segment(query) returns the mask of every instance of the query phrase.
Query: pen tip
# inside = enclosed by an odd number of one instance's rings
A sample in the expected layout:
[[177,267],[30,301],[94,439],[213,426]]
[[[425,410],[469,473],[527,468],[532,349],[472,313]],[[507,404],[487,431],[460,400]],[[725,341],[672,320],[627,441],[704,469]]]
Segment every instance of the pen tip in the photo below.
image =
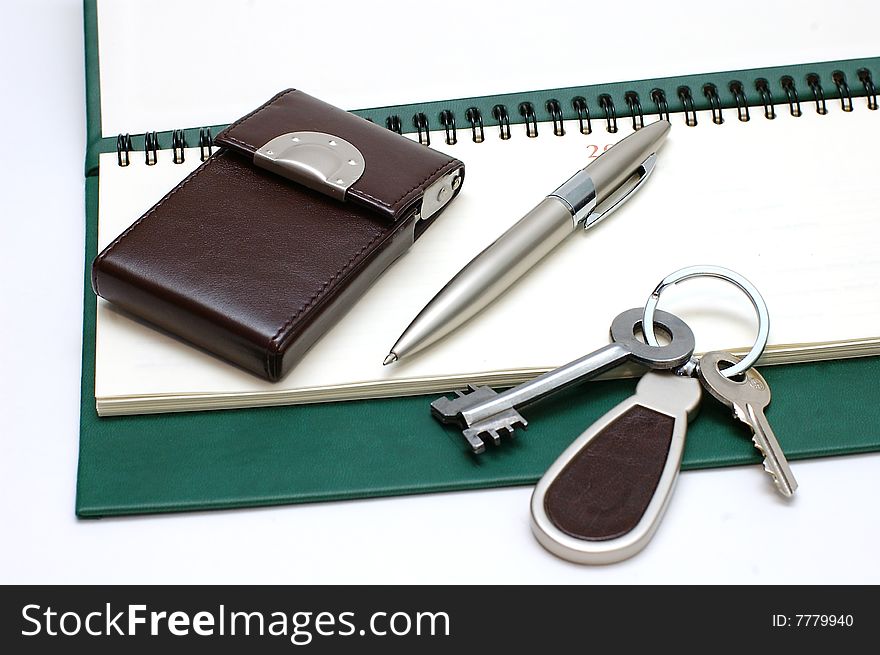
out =
[[397,361],[398,359],[397,355],[393,352],[390,352],[386,357],[383,362],[383,365],[386,366],[393,363]]

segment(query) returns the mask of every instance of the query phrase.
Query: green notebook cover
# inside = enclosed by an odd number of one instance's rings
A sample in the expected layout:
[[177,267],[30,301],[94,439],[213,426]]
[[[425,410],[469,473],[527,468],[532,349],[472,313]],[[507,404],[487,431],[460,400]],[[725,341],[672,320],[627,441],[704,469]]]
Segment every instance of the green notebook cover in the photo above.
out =
[[[97,417],[93,398],[96,300],[89,283],[89,268],[97,248],[98,153],[113,150],[116,140],[101,138],[95,0],[85,0],[88,122],[89,146],[86,163],[86,255],[80,444],[76,512],[82,517],[254,506],[533,484],[561,451],[596,419],[634,391],[635,380],[595,382],[572,389],[529,409],[530,428],[500,448],[491,448],[482,456],[472,456],[458,431],[440,425],[430,415],[429,404],[437,395],[299,406],[102,418]],[[763,370],[775,397],[767,414],[790,459],[880,450],[880,396],[878,385],[864,383],[880,377],[880,358],[772,367]],[[857,82],[860,68],[880,71],[880,58],[700,75],[356,111],[382,125],[388,115],[409,116],[420,110],[433,117],[447,107],[462,115],[469,106],[479,106],[488,117],[494,104],[532,101],[542,121],[546,99],[584,95],[595,109],[600,92],[612,95],[620,121],[630,119],[624,93],[635,90],[641,98],[650,98],[652,88],[664,88],[671,111],[683,110],[675,89],[690,85],[697,110],[709,106],[699,89],[708,82],[726,90],[731,80],[741,80],[750,106],[762,107],[753,81],[790,75],[798,81],[802,103],[814,100],[804,80],[809,73],[819,74],[830,102],[837,99],[833,75],[838,69]],[[690,429],[682,467],[687,469],[758,463],[747,428],[734,422],[728,410],[708,398]],[[864,84],[852,83],[852,96],[864,95]],[[160,134],[160,146],[170,147],[170,134]],[[723,107],[735,106],[735,99],[724,93]],[[186,130],[191,144],[198,130]],[[143,135],[134,135],[135,147],[142,143]],[[511,123],[523,120],[511,111]]]

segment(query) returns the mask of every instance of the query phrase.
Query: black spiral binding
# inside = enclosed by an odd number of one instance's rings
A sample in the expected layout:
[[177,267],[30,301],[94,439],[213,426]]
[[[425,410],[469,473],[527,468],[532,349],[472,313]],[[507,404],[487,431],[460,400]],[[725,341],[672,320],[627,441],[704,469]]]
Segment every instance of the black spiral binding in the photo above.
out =
[[120,167],[125,167],[130,165],[130,153],[132,149],[132,141],[129,134],[125,133],[126,134],[119,134],[117,138],[116,148],[117,150],[117,162]]
[[402,134],[402,124],[399,115],[392,115],[386,118],[386,127],[390,130],[399,134]]
[[457,135],[454,114],[449,110],[442,110],[439,117],[441,123],[444,127],[445,131],[445,142],[449,145],[455,145],[457,142]]
[[482,143],[485,138],[482,114],[478,108],[474,107],[469,107],[466,112],[466,117],[471,126],[472,134],[472,138],[475,143]]
[[156,131],[145,133],[145,141],[144,145],[145,157],[145,161],[146,165],[151,166],[157,164],[158,137]]
[[723,118],[720,98],[718,94],[717,87],[713,84],[707,84],[703,86],[703,93],[709,102],[712,115],[712,121],[716,124],[723,124],[724,120]]
[[827,114],[827,109],[824,91],[820,82],[819,76],[814,73],[812,73],[807,76],[807,82],[813,94],[817,113],[821,115]]
[[772,120],[776,118],[776,114],[773,104],[773,100],[768,81],[764,78],[758,78],[755,82],[755,87],[759,94],[763,105],[765,118]]
[[732,80],[728,86],[729,90],[733,95],[737,110],[737,116],[739,121],[744,122],[748,122],[750,117],[747,99],[745,95],[743,86],[741,82],[737,80]]
[[669,121],[670,117],[667,99],[663,89],[656,88],[651,91],[651,97],[656,106],[659,118]]
[[210,128],[204,127],[199,129],[199,137],[200,159],[203,163],[211,156],[213,147],[213,140]]
[[632,120],[633,131],[643,128],[644,126],[644,117],[639,97],[637,93],[633,91],[627,91],[624,97],[629,108]]
[[781,79],[781,84],[785,92],[787,97],[791,115],[794,117],[798,117],[802,116],[802,112],[798,94],[793,78],[790,76],[783,76]]
[[612,97],[607,94],[601,94],[598,99],[600,106],[603,110],[606,124],[606,130],[610,133],[614,133],[618,132],[617,118],[616,111]]
[[519,113],[525,119],[526,135],[530,138],[534,138],[538,136],[537,120],[533,104],[529,102],[524,102],[519,104]]
[[503,105],[499,104],[494,106],[492,111],[494,118],[498,121],[500,132],[500,138],[503,140],[507,140],[511,138],[509,115],[507,108]]
[[863,85],[867,99],[867,106],[869,110],[877,110],[878,108],[877,94],[870,71],[865,68],[863,68],[856,71],[860,81]]
[[185,149],[187,146],[184,131],[179,129],[173,130],[172,138],[173,163],[178,164],[184,163],[185,159]]
[[579,131],[586,136],[592,133],[591,119],[589,109],[586,99],[580,96],[573,98],[572,105],[576,112],[578,117],[579,127]]
[[[714,124],[723,124],[723,105],[736,108],[738,121],[750,121],[749,105],[744,85],[740,80],[731,80],[727,85],[728,96],[723,102],[717,85],[710,83],[702,85],[702,92],[707,101]],[[777,81],[793,118],[802,116],[801,102],[794,78],[786,74]],[[852,92],[844,72],[837,69],[830,75],[843,112],[852,112],[854,108]],[[592,134],[591,114],[587,98],[575,95],[570,101],[581,135]],[[772,81],[765,78],[757,78],[754,83],[766,119],[776,119]],[[551,97],[542,104],[551,121],[554,135],[565,136],[564,102]],[[686,125],[697,126],[696,106],[690,87],[682,85],[675,90]],[[605,93],[597,97],[607,132],[618,133],[618,115],[612,95]],[[645,126],[644,110],[638,93],[631,90],[623,93],[634,131]],[[818,74],[810,73],[804,77],[819,115],[827,114],[826,94]],[[870,70],[861,67],[855,74],[863,88],[869,110],[878,111],[877,91]],[[523,101],[517,106],[524,123],[527,137],[538,137],[538,114],[532,101]],[[481,109],[471,105],[465,113],[474,143],[485,142],[484,120]],[[170,133],[172,160],[176,165],[184,163],[187,146],[186,131],[177,129]],[[439,121],[445,131],[445,141],[448,146],[458,143],[455,113],[448,108],[439,112]],[[128,133],[121,133],[116,138],[117,165],[125,168],[131,164],[132,138]],[[492,115],[497,122],[501,140],[511,139],[510,115],[505,104],[496,104],[492,109]],[[160,146],[158,134],[152,131],[143,135],[145,163],[150,166],[157,164]],[[664,89],[654,87],[649,95],[659,118],[670,120],[670,106]],[[418,112],[412,116],[412,124],[416,129],[420,144],[430,146],[430,125],[426,113]],[[199,128],[198,144],[201,162],[212,156],[213,140],[210,127]],[[398,114],[386,116],[385,127],[399,134],[403,134],[403,124]]]
[[418,112],[413,115],[412,121],[418,132],[418,140],[423,145],[430,146],[430,135],[428,119],[426,115],[422,112]]
[[561,106],[558,100],[554,99],[550,99],[546,103],[545,107],[550,114],[553,125],[553,132],[555,136],[564,136],[565,134],[563,114]]
[[837,89],[838,95],[841,103],[841,107],[844,112],[852,112],[853,108],[852,97],[843,72],[838,70],[832,73],[832,79]]
[[686,125],[692,127],[697,125],[697,119],[695,107],[692,94],[690,88],[686,86],[680,86],[677,90],[677,94],[682,104],[684,111]]

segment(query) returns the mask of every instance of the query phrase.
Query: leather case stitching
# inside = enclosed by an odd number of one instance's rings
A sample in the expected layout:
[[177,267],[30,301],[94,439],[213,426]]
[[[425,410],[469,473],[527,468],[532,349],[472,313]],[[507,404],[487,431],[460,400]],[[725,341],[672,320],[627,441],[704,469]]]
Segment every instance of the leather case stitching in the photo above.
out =
[[[270,366],[270,360],[277,350],[279,337],[288,328],[305,312],[313,306],[328,289],[332,283],[336,280],[359,258],[379,240],[388,233],[383,231],[379,233],[356,253],[332,276],[279,328],[270,340],[264,360],[264,366],[267,376],[271,377]],[[225,154],[221,152],[209,159],[204,164],[182,181],[155,205],[117,237],[98,256],[93,265],[96,294],[100,296],[99,285],[100,263],[104,261],[113,249],[139,225],[155,212],[174,195],[204,171],[215,161]]]
[[277,351],[279,338],[302,314],[310,309],[339,277],[358,259],[380,239],[387,235],[387,232],[380,232],[348,260],[336,273],[323,283],[321,287],[279,328],[270,340],[270,349],[267,349],[266,358],[264,362],[264,367],[267,375],[271,377],[270,368],[270,359]]
[[[263,366],[267,376],[271,377],[271,358],[277,354],[279,338],[295,321],[317,303],[337,279],[351,267],[353,263],[357,260],[379,240],[385,236],[387,232],[380,232],[352,257],[311,296],[276,332],[270,340]],[[96,293],[100,295],[99,285],[100,265],[121,241],[128,236],[145,220],[154,213],[192,180],[205,171],[213,162],[224,155],[221,151],[182,181],[155,205],[117,237],[100,253],[93,264],[95,289]],[[420,182],[404,193],[393,203],[389,204],[367,193],[355,189],[362,197],[368,198],[383,206],[392,209],[450,165],[458,163],[456,159],[451,157]],[[253,147],[228,133],[244,121],[255,116],[281,98],[296,89],[288,89],[278,94],[264,104],[231,125],[220,135],[244,147]]]
[[439,167],[428,175],[420,182],[404,193],[400,198],[390,205],[378,198],[358,189],[352,188],[352,191],[362,196],[375,201],[390,208],[398,206],[404,200],[414,191],[419,190],[430,180],[438,175],[438,173],[450,165],[456,162],[455,158],[450,158]]
[[100,269],[100,265],[107,257],[116,246],[146,219],[153,214],[165,203],[188,184],[192,180],[203,173],[218,158],[223,155],[219,152],[216,157],[211,157],[201,166],[183,180],[155,205],[117,237],[100,253],[93,264],[95,289],[96,294],[100,296],[99,283]]

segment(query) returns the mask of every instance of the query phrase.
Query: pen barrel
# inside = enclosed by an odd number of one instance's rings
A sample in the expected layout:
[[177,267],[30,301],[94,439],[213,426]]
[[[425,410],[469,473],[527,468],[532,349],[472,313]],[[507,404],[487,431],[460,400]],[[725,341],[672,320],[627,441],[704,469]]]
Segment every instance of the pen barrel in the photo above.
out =
[[576,224],[569,208],[556,197],[548,196],[489,246],[461,272],[470,271],[475,277],[474,286],[481,287],[477,279],[485,280],[482,284],[485,288],[480,294],[486,298],[481,308],[496,298],[554,249],[575,230]]
[[636,167],[647,159],[651,154],[656,152],[669,133],[671,126],[667,120],[658,120],[629,135],[610,148],[584,169],[593,181],[597,195],[597,204],[602,202],[618,189],[634,174]]
[[547,197],[463,268],[434,298],[409,327],[418,329],[405,332],[395,347],[404,352],[412,353],[426,347],[453,331],[478,313],[499,296],[574,231],[576,225],[568,208],[557,198]]
[[[468,264],[446,285],[410,324],[392,348],[385,363],[395,361],[430,345],[456,329],[482,310],[549,253],[584,221],[589,226],[608,215],[638,188],[653,168],[652,156],[670,130],[669,121],[658,120],[622,140],[564,183]],[[611,197],[625,182],[637,174],[639,178],[635,185],[591,221],[589,217],[603,200]]]

